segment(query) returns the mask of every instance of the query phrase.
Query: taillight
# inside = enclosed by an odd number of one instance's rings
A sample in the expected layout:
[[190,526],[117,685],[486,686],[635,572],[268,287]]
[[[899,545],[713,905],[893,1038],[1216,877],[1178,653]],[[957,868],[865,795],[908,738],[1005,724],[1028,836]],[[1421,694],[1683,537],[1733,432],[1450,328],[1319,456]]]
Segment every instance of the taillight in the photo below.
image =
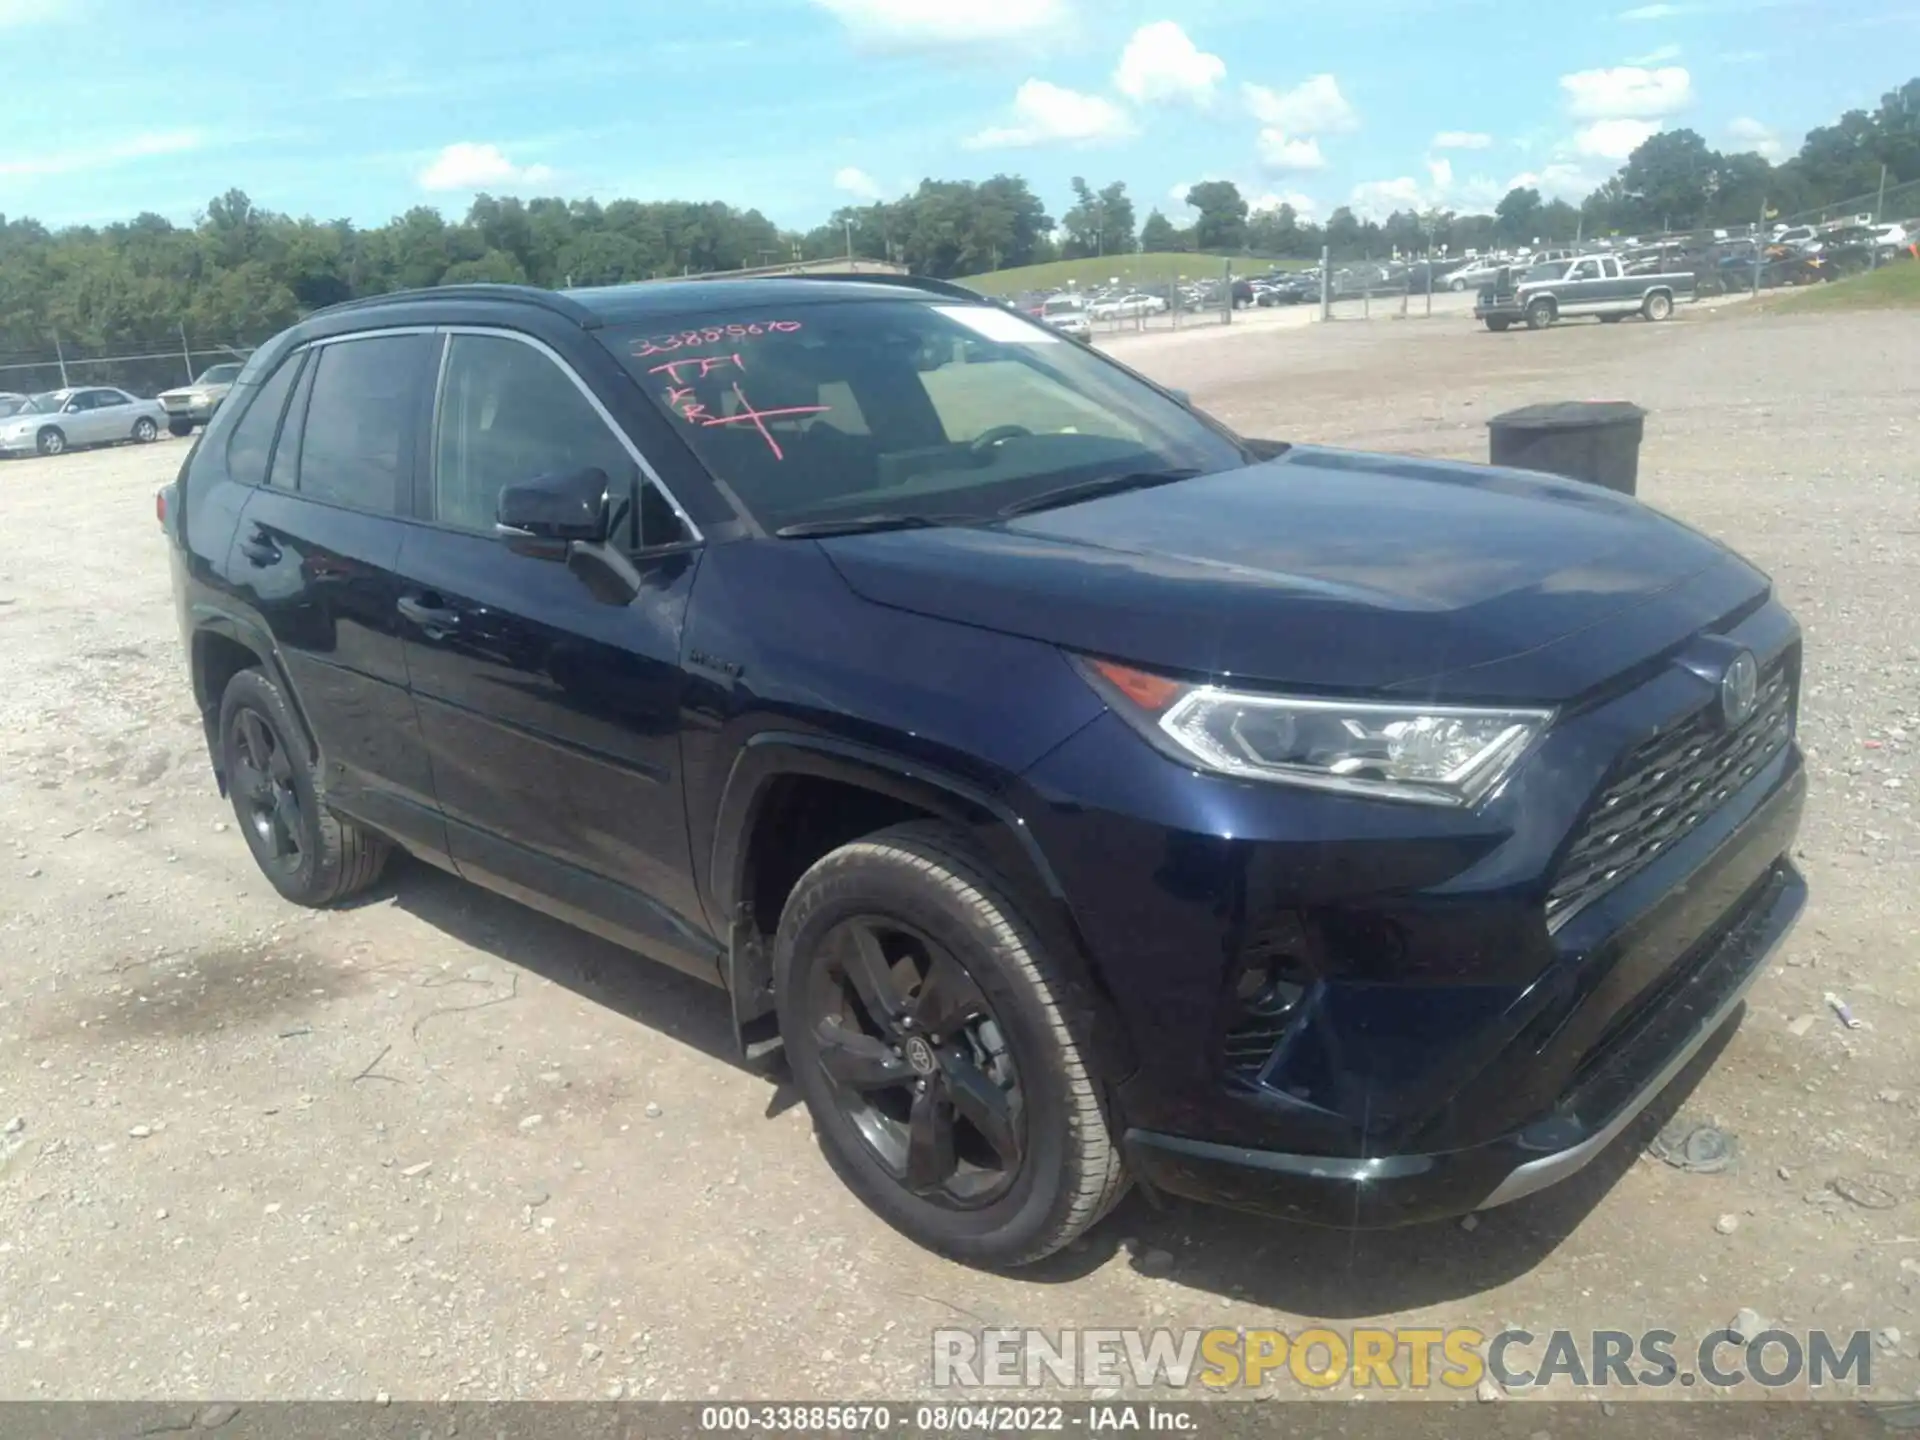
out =
[[170,515],[176,500],[177,488],[173,483],[159,488],[155,494],[155,509],[156,519],[163,529],[170,529]]

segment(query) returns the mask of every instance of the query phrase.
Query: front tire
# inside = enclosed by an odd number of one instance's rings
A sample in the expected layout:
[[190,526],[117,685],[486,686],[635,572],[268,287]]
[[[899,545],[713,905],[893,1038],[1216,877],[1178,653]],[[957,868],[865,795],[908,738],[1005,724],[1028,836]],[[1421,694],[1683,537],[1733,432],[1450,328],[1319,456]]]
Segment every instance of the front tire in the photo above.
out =
[[1508,330],[1511,322],[1507,319],[1490,317],[1484,322],[1488,330],[1497,333],[1502,333]]
[[867,1207],[918,1244],[966,1263],[997,1269],[1032,1263],[1064,1247],[1108,1212],[1127,1187],[1121,1159],[1089,1060],[1091,1019],[1015,904],[1009,887],[952,829],[914,822],[885,830],[832,851],[803,875],[786,902],[775,943],[775,985],[781,1028],[791,1065],[827,1159]]
[[334,815],[324,804],[318,764],[278,687],[258,670],[243,670],[231,679],[222,698],[219,727],[223,773],[236,818],[260,869],[284,898],[314,908],[338,902],[373,885],[384,868],[392,848],[386,840]]
[[132,439],[139,444],[146,444],[151,443],[157,438],[158,428],[154,421],[148,417],[142,417],[135,422],[132,432]]
[[1663,293],[1654,293],[1646,298],[1643,308],[1644,317],[1651,322],[1665,321],[1671,314],[1674,306],[1671,298]]
[[1529,305],[1524,313],[1527,327],[1534,330],[1541,330],[1550,326],[1555,320],[1555,308],[1551,302],[1546,300],[1538,300]]
[[51,457],[64,454],[68,447],[64,433],[55,426],[47,426],[38,433],[36,444],[37,452],[42,456]]
[[191,435],[195,427],[191,420],[181,419],[169,419],[168,425],[169,433],[178,438],[183,438]]
[[1448,287],[1450,291],[1457,293],[1464,292],[1467,286],[1465,281],[1456,279],[1450,282]]

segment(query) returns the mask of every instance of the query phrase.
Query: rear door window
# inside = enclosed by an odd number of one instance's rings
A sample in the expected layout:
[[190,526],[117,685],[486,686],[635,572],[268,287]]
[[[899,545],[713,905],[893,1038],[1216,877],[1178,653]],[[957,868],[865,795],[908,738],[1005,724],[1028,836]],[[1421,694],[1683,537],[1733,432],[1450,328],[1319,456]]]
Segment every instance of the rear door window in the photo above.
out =
[[419,384],[433,340],[428,334],[369,335],[318,347],[302,432],[297,488],[304,497],[376,513],[399,513],[410,484]]

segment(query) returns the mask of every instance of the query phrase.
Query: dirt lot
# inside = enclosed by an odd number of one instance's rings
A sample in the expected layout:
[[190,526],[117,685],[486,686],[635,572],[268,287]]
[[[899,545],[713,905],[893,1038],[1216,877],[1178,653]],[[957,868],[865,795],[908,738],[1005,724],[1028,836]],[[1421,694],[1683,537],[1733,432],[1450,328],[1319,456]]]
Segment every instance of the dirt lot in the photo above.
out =
[[[257,874],[210,779],[183,672],[150,494],[180,463],[180,444],[0,465],[0,1217],[0,1397],[899,1397],[926,1392],[934,1326],[1298,1326],[1308,1320],[1710,1331],[1747,1306],[1786,1326],[1882,1330],[1875,1392],[1910,1395],[1920,1378],[1920,843],[1913,800],[1920,787],[1920,434],[1913,320],[1891,315],[1778,318],[1699,310],[1682,321],[1491,336],[1460,320],[1245,328],[1115,345],[1247,432],[1467,457],[1483,456],[1488,415],[1533,399],[1629,397],[1653,410],[1641,471],[1644,496],[1736,546],[1772,572],[1808,632],[1804,727],[1815,783],[1801,854],[1816,898],[1735,1035],[1667,1099],[1738,1134],[1736,1170],[1696,1177],[1643,1158],[1632,1135],[1570,1185],[1460,1227],[1365,1235],[1311,1232],[1184,1206],[1161,1215],[1134,1196],[1082,1246],[1020,1279],[972,1273],[923,1254],[870,1217],[829,1175],[789,1087],[734,1066],[719,995],[421,866],[402,866],[368,904],[323,915],[288,908]],[[1822,1001],[1831,990],[1864,1022],[1848,1031]]]

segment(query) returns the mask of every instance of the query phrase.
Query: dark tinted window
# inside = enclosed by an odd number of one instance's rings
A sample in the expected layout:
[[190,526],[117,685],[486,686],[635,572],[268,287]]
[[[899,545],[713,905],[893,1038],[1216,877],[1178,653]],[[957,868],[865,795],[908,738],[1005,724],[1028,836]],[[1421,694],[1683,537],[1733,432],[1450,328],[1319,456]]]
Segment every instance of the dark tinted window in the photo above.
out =
[[312,362],[313,355],[309,352],[298,357],[298,378],[293,387],[293,394],[280,430],[280,439],[274,451],[268,482],[272,487],[288,490],[297,490],[302,431],[316,366]]
[[435,448],[434,515],[440,522],[491,533],[502,487],[539,477],[596,467],[630,494],[636,472],[631,456],[569,376],[542,352],[518,341],[501,337],[454,335],[447,359]]
[[410,473],[410,449],[417,380],[430,338],[423,335],[400,335],[351,340],[319,347],[310,363],[316,367],[302,430],[298,483],[302,496],[379,513],[396,513],[400,507],[403,477]]
[[227,455],[229,476],[247,484],[257,484],[264,480],[275,432],[291,386],[300,366],[301,357],[296,355],[283,363],[254,394],[229,436]]

